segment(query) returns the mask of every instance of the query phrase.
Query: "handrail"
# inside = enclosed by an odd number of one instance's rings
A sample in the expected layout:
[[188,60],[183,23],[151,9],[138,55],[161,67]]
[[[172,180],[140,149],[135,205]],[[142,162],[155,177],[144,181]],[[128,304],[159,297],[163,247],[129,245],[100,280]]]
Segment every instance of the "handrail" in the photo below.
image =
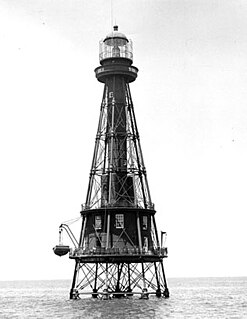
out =
[[106,249],[105,247],[91,247],[93,248],[88,248],[84,249],[80,248],[76,248],[75,250],[71,250],[70,255],[70,256],[74,257],[79,256],[90,256],[94,255],[101,256],[111,255],[109,256],[115,255],[122,256],[120,255],[137,256],[141,256],[139,255],[146,256],[160,256],[167,257],[168,253],[168,251],[167,247],[161,248],[154,248],[145,252],[144,251],[139,249],[140,248],[110,248]]

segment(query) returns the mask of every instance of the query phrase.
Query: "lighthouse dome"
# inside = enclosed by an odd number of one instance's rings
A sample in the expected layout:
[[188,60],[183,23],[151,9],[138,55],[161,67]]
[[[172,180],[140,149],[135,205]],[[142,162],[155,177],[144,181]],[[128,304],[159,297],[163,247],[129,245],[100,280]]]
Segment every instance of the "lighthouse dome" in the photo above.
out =
[[[116,41],[123,44],[121,45],[127,44],[125,43],[129,41],[128,40],[126,36],[122,33],[118,31],[118,26],[114,26],[113,29],[113,31],[107,35],[103,41],[104,42],[112,42],[112,40],[118,40]],[[120,45],[122,44],[117,44]]]

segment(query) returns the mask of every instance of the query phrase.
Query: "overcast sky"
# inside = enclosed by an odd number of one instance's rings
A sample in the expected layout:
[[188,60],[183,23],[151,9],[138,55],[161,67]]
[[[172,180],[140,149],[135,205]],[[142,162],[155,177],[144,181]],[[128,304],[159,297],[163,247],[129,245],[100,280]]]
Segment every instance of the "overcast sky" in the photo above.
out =
[[94,69],[99,65],[98,52],[98,42],[111,31],[112,22],[119,24],[119,30],[134,41],[134,65],[139,68],[139,74],[131,89],[152,198],[157,211],[156,220],[160,230],[167,231],[169,258],[165,261],[166,277],[189,276],[246,276],[247,262],[246,252],[247,234],[247,106],[247,1],[239,0],[96,0],[92,1],[78,0],[0,0],[0,155],[1,264],[0,279],[72,279],[74,263],[67,256],[60,258],[53,254],[52,247],[58,243],[58,228],[61,222],[79,217],[80,206],[85,200],[103,89],[103,85],[95,80]]

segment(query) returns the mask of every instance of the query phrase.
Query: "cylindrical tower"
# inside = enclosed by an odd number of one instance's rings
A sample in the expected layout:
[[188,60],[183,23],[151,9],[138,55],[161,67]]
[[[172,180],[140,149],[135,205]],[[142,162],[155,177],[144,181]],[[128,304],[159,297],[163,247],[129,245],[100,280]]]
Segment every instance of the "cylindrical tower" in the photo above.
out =
[[133,64],[132,42],[114,26],[114,30],[101,41],[99,54],[100,66],[95,69],[95,74],[98,81],[104,84],[104,88],[99,120],[86,200],[81,212],[82,220],[81,232],[78,246],[69,256],[76,262],[70,297],[75,298],[89,290],[94,297],[112,295],[116,297],[141,292],[143,297],[153,293],[159,296],[169,296],[162,259],[167,256],[167,249],[160,246],[155,219],[154,203],[152,203],[133,105],[129,87],[129,83],[134,82],[137,76],[138,70]]

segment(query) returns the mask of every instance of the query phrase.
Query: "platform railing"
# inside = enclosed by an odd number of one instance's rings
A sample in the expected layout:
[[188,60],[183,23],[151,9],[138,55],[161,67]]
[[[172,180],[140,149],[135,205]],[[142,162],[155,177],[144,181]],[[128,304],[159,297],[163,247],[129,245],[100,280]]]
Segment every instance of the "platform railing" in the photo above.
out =
[[161,248],[155,248],[148,250],[143,249],[141,250],[138,248],[107,248],[107,249],[103,247],[94,247],[92,248],[83,249],[81,248],[71,249],[70,252],[70,257],[90,256],[97,255],[153,255],[158,256],[167,257],[168,253],[168,251],[167,247]]

